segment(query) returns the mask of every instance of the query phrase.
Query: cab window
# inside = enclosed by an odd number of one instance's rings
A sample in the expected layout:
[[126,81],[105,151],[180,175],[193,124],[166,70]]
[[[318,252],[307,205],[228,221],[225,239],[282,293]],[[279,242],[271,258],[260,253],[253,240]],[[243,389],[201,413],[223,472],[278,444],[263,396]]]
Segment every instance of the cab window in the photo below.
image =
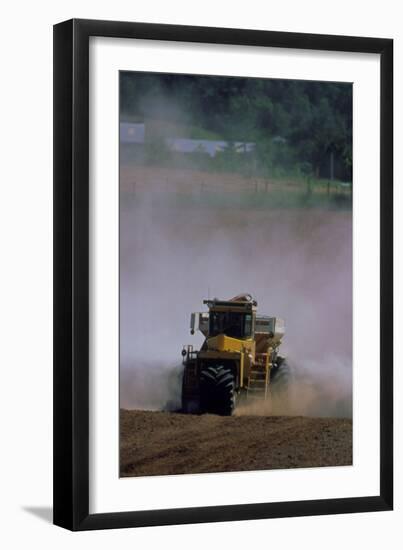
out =
[[210,323],[209,332],[210,336],[215,336],[219,334],[224,334],[227,336],[235,338],[249,338],[252,334],[252,314],[247,314],[235,312],[210,312]]

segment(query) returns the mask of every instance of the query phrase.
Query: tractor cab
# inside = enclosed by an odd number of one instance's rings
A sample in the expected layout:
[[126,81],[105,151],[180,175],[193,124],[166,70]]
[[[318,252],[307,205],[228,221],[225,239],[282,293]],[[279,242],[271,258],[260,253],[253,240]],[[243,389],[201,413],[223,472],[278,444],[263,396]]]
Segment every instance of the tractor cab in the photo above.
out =
[[210,301],[205,301],[209,308],[209,326],[208,337],[214,337],[222,334],[228,337],[239,339],[250,339],[254,337],[255,313],[256,309],[252,302],[230,301],[223,301],[214,300]]
[[256,316],[256,310],[257,302],[252,299],[249,295],[240,295],[230,300],[224,301],[216,299],[202,301],[208,308],[209,312],[192,313],[191,318],[191,333],[194,334],[195,330],[200,330],[207,339],[221,335],[237,339],[254,339]]

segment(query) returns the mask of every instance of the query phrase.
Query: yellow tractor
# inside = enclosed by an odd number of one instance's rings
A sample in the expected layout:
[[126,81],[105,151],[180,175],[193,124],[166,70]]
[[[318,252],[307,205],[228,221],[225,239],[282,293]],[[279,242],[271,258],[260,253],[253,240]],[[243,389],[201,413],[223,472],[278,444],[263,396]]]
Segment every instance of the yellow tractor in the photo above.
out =
[[197,329],[206,337],[200,351],[194,350],[192,345],[184,346],[182,351],[184,370],[182,388],[182,411],[188,413],[212,413],[226,416],[232,415],[239,401],[257,398],[270,399],[271,382],[275,380],[284,384],[289,375],[288,366],[284,358],[279,355],[278,351],[284,332],[284,322],[280,318],[257,315],[257,302],[248,294],[243,294],[226,301],[215,299],[203,301],[209,312],[192,313],[190,326],[192,335]]

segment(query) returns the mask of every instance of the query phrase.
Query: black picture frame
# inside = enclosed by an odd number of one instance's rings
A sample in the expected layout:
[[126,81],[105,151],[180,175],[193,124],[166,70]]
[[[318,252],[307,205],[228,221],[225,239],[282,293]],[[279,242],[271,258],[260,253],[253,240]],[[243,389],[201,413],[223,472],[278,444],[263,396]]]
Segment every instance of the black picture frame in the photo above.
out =
[[[54,524],[73,530],[82,530],[241,520],[391,510],[393,506],[393,230],[393,39],[368,38],[220,28],[214,28],[74,19],[54,25]],[[89,512],[89,217],[89,40],[92,36],[286,48],[380,54],[381,61],[380,188],[381,229],[380,364],[380,493],[372,496],[335,499],[234,505],[93,514]]]

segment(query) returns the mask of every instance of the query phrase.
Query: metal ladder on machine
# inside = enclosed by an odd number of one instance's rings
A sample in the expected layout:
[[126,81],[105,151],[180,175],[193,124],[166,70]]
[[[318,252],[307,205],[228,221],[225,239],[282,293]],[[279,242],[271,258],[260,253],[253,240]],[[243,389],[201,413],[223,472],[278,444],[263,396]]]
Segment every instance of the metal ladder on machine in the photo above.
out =
[[270,349],[268,353],[261,353],[256,355],[256,358],[262,359],[262,362],[254,365],[251,370],[248,378],[247,395],[248,398],[262,398],[267,399],[269,396],[269,389],[270,369],[271,365],[269,361],[270,353]]

